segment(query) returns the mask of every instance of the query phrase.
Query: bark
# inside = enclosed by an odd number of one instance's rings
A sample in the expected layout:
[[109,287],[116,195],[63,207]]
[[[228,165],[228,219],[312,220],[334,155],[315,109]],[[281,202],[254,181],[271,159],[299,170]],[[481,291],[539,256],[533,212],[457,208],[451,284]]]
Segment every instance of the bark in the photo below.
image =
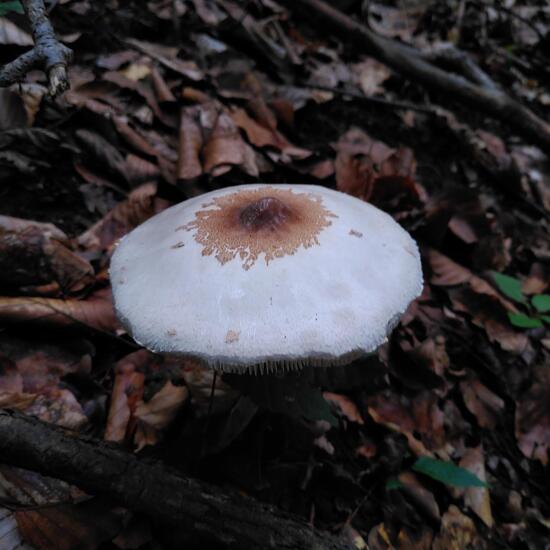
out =
[[13,61],[3,66],[0,70],[0,87],[5,87],[21,81],[30,70],[40,67],[47,71],[50,95],[57,96],[70,87],[67,71],[67,63],[72,59],[72,51],[57,40],[56,36],[47,14],[43,0],[21,0],[30,23],[35,44],[33,49],[23,54]]
[[550,155],[550,125],[530,110],[498,88],[472,61],[465,58],[465,54],[455,52],[446,56],[456,66],[461,66],[466,74],[472,81],[458,74],[446,72],[430,62],[426,56],[414,48],[377,34],[367,27],[337,10],[321,0],[279,0],[291,9],[306,8],[308,14],[318,17],[326,26],[388,66],[407,77],[443,94],[450,101],[459,101],[507,124],[515,131]]
[[0,410],[0,459],[2,463],[37,471],[42,474],[64,480],[77,486],[92,494],[99,494],[110,497],[127,507],[167,523],[177,525],[191,531],[208,545],[246,550],[273,548],[284,550],[343,550],[352,547],[346,541],[331,534],[315,530],[308,524],[273,507],[237,493],[230,493],[198,480],[183,477],[157,463],[144,462],[132,454],[110,444],[69,433],[58,427],[12,411]]

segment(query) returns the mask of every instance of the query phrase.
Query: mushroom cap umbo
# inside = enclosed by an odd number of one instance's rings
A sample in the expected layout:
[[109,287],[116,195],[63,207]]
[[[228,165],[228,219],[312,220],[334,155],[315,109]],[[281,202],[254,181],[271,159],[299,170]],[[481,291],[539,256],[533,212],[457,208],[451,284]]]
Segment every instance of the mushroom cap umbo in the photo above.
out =
[[135,340],[153,351],[198,357],[212,367],[230,371],[288,368],[342,364],[373,351],[383,342],[409,304],[422,291],[422,270],[417,245],[407,232],[387,214],[373,206],[343,193],[314,185],[254,184],[226,188],[184,201],[151,218],[122,239],[113,254],[110,270],[116,313]]

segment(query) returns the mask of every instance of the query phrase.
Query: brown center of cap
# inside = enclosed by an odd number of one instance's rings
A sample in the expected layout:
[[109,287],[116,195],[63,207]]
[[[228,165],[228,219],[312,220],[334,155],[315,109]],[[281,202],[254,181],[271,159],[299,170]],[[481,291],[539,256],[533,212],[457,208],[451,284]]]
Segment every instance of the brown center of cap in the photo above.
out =
[[214,255],[220,263],[224,264],[236,258],[241,258],[244,270],[250,269],[263,254],[266,264],[275,259],[294,254],[301,248],[308,248],[319,245],[318,235],[332,223],[330,219],[338,217],[324,207],[320,196],[312,193],[296,192],[289,188],[275,188],[268,185],[250,189],[244,189],[214,198],[208,203],[202,205],[203,209],[197,211],[194,220],[179,228],[189,231],[194,231],[194,239],[203,246],[202,254],[206,256]]
[[257,231],[264,228],[274,230],[285,222],[289,217],[292,211],[282,201],[275,197],[267,196],[250,203],[240,212],[239,218],[241,223],[246,230]]

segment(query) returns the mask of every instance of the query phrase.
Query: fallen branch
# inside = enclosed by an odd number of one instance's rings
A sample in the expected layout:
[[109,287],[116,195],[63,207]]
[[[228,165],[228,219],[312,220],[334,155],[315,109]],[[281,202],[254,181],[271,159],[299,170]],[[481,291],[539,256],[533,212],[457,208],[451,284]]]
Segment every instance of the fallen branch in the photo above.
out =
[[67,65],[72,57],[72,51],[67,47],[57,40],[56,36],[47,14],[43,0],[22,0],[23,7],[30,22],[35,45],[33,49],[23,54],[13,61],[3,66],[0,70],[0,87],[5,87],[23,80],[27,73],[34,68],[42,67],[48,75],[49,93],[54,97],[68,89],[70,85],[67,73]]
[[315,530],[307,523],[294,518],[273,507],[237,493],[229,493],[200,481],[180,476],[168,470],[158,463],[145,463],[132,454],[103,442],[70,434],[58,427],[12,411],[0,410],[0,455],[2,463],[25,468],[72,483],[92,494],[101,494],[112,498],[130,509],[138,511],[165,523],[175,524],[188,530],[207,544],[242,550],[264,548],[272,548],[292,550],[349,550],[350,546],[346,541],[331,534]]
[[321,0],[279,0],[293,10],[298,7],[307,8],[308,16],[316,15],[330,28],[383,63],[413,80],[419,82],[436,91],[443,92],[448,101],[459,101],[508,124],[515,131],[529,141],[539,147],[550,157],[550,124],[539,117],[529,109],[509,96],[493,84],[479,68],[474,69],[473,64],[454,52],[450,61],[467,69],[467,76],[472,77],[472,81],[456,73],[449,73],[432,64],[425,55],[411,46],[405,45],[394,40],[378,35],[372,30],[344,14]]

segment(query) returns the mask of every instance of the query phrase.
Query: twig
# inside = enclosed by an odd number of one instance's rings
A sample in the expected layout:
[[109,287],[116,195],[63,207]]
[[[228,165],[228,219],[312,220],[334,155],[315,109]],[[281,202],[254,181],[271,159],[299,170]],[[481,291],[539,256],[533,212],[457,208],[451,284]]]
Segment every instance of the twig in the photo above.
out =
[[301,87],[308,89],[326,91],[341,96],[346,96],[366,102],[399,110],[408,110],[426,113],[426,114],[438,115],[437,108],[403,101],[398,101],[387,99],[380,97],[369,96],[357,91],[343,88],[338,88],[329,86],[302,84]]
[[291,9],[299,7],[308,8],[308,14],[317,16],[329,27],[383,63],[413,80],[441,93],[443,99],[450,102],[459,101],[506,123],[518,133],[550,155],[550,124],[499,89],[473,82],[458,74],[446,72],[426,60],[423,54],[411,46],[405,45],[394,40],[378,35],[365,26],[335,9],[322,0],[280,0]]
[[283,550],[350,550],[350,545],[344,540],[331,534],[313,529],[305,522],[294,518],[277,509],[236,492],[230,493],[197,480],[180,476],[157,463],[143,462],[135,456],[110,444],[68,433],[61,428],[12,411],[0,410],[0,455],[2,463],[29,469],[72,483],[93,494],[101,494],[114,499],[123,505],[166,523],[177,525],[202,540],[205,548],[220,547],[244,550],[277,548]]
[[0,87],[5,87],[21,81],[29,71],[37,67],[42,67],[48,75],[49,93],[54,97],[68,89],[70,85],[67,73],[67,65],[72,57],[72,50],[58,41],[48,17],[43,0],[21,0],[30,23],[35,45],[33,49],[23,54],[13,61],[3,66],[0,70]]

